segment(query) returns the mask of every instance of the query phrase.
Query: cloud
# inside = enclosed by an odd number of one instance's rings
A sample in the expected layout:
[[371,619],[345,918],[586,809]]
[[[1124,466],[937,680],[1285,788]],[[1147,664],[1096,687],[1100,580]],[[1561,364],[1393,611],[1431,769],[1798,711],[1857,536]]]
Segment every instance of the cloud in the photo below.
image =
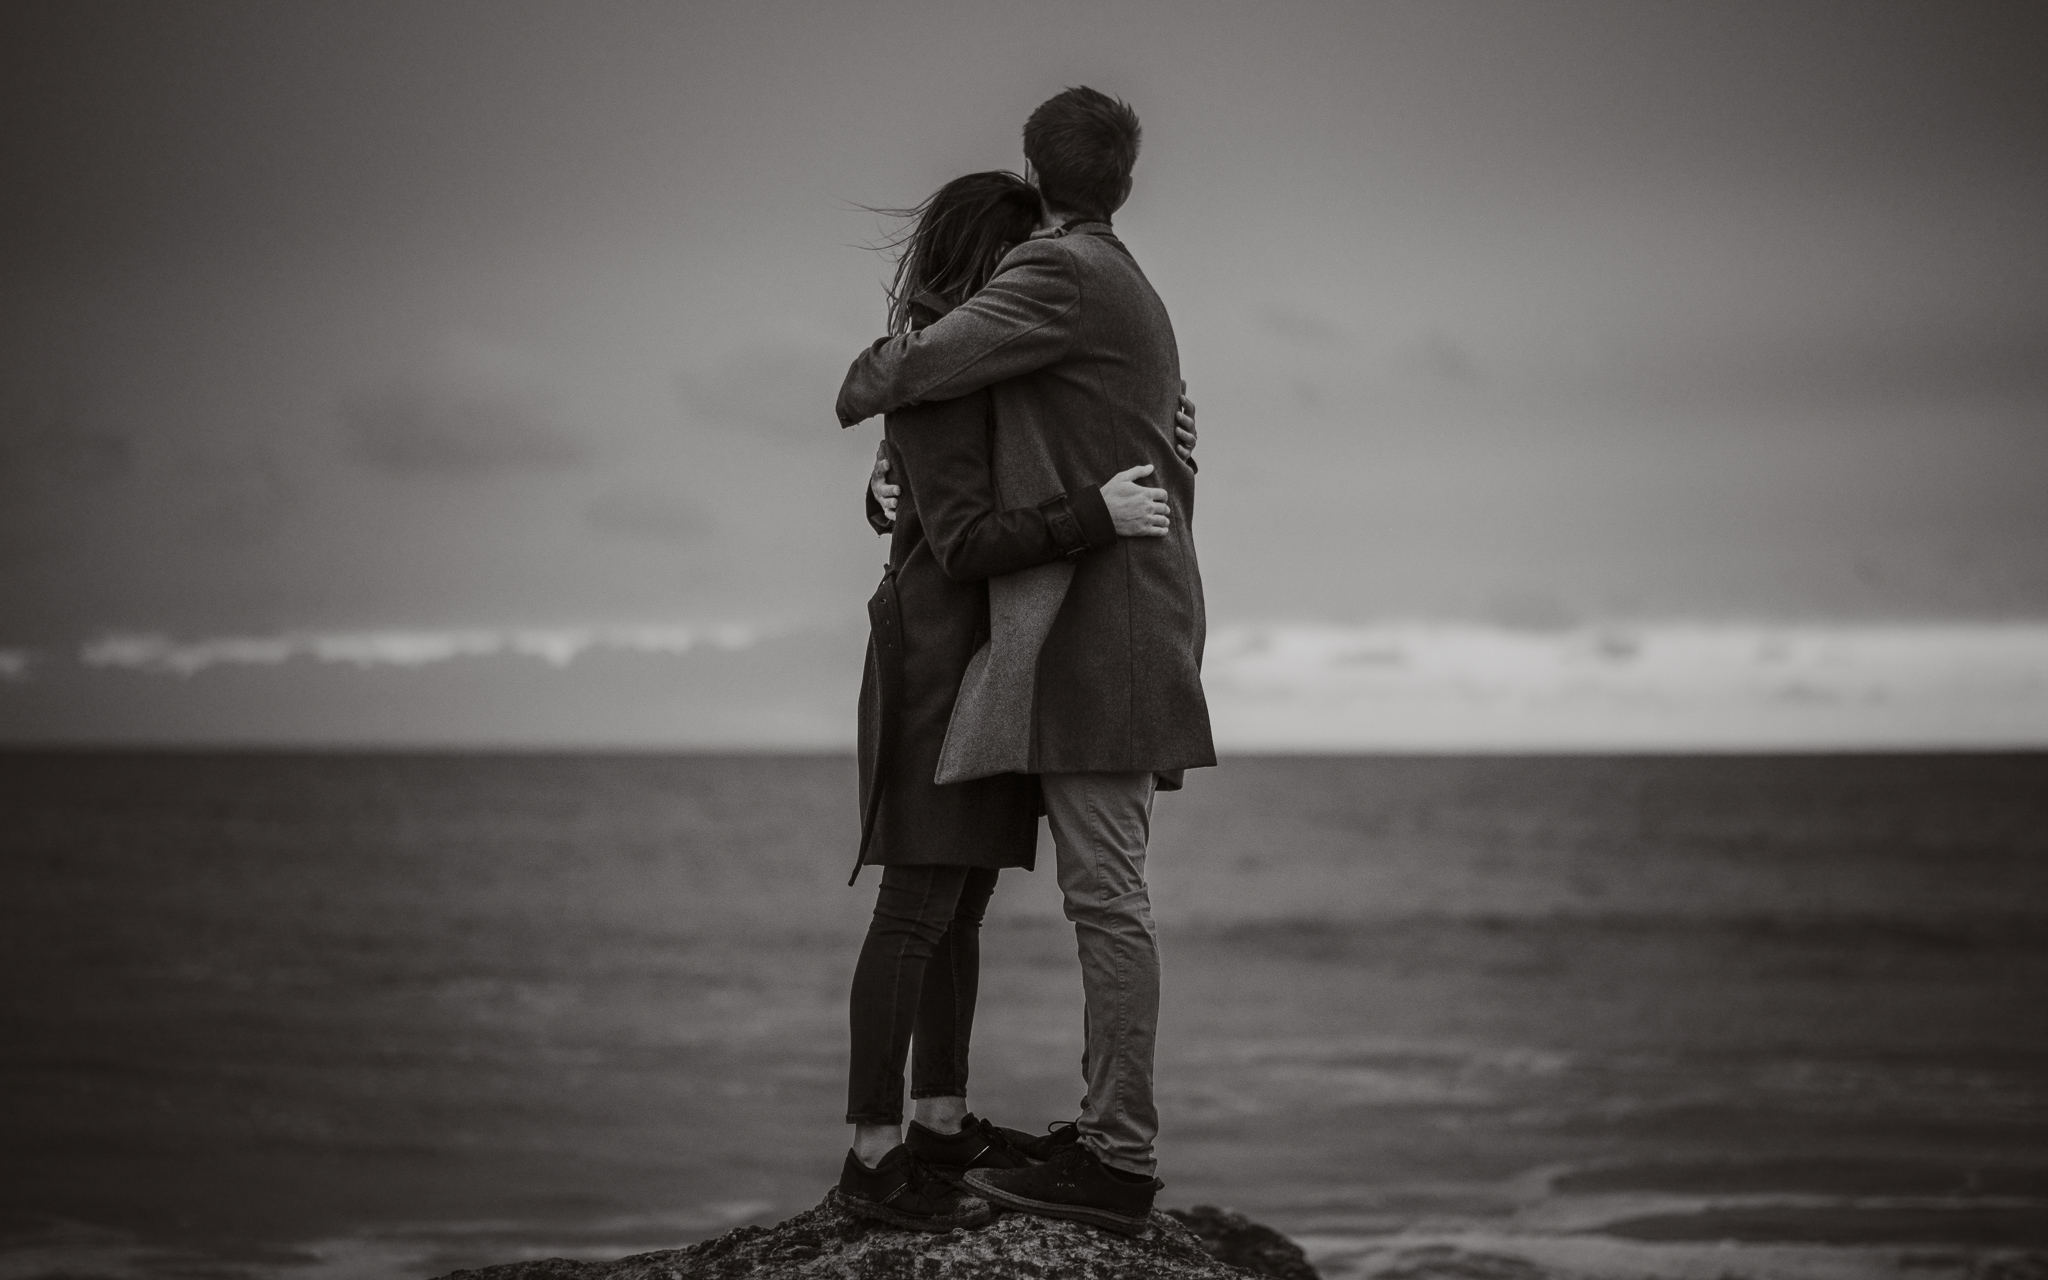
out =
[[700,626],[667,624],[600,626],[393,630],[341,632],[293,632],[264,636],[222,636],[182,642],[158,633],[121,633],[104,636],[81,646],[78,659],[82,665],[189,677],[217,666],[275,666],[296,659],[355,666],[415,668],[457,659],[508,656],[536,658],[560,668],[591,652],[606,651],[658,655],[681,655],[703,646],[734,651],[751,647],[774,633],[771,627],[730,623]]
[[36,655],[27,650],[0,648],[0,680],[11,681],[26,679],[29,668]]
[[1475,358],[1467,345],[1441,332],[1430,332],[1419,337],[1408,346],[1405,362],[1409,368],[1437,381],[1460,385],[1472,385],[1480,381],[1481,375]]
[[[139,449],[135,436],[113,424],[98,406],[93,386],[84,379],[45,372],[28,372],[0,381],[0,561],[16,566],[70,553],[100,537],[110,525],[118,526],[147,495],[147,484],[135,484]],[[21,587],[28,576],[11,569],[0,595]]]
[[[1761,625],[1687,623],[1605,624],[1539,632],[1478,623],[1272,624],[1224,626],[1212,632],[1204,675],[1217,741],[1223,750],[1557,751],[2028,748],[2048,747],[2048,621],[2003,624]],[[324,663],[365,670],[420,669],[465,659],[530,658],[559,671],[599,653],[675,658],[705,650],[747,651],[793,633],[782,625],[631,625],[298,632],[177,640],[161,634],[114,634],[84,645],[77,658],[83,668],[190,677],[218,668]],[[759,716],[796,716],[805,746],[852,730],[839,685],[820,686],[791,704],[786,671],[755,709]],[[19,681],[50,658],[26,650],[0,650],[0,678]],[[775,738],[739,708],[744,740],[763,746]],[[834,632],[831,646],[854,642]]]
[[1204,674],[1219,740],[1237,749],[1649,749],[2009,746],[2048,744],[2048,622],[2000,624],[1760,625],[1662,623],[1535,629],[1479,624],[1279,625],[1224,627],[1212,633]]
[[131,437],[97,420],[79,380],[57,377],[13,382],[0,387],[0,481],[34,490],[55,491],[103,484],[122,478],[132,470],[135,451]]
[[562,423],[557,398],[532,369],[527,355],[460,336],[445,341],[432,356],[404,375],[342,396],[340,418],[359,459],[376,469],[398,474],[433,473],[448,475],[522,469],[553,469],[576,465],[587,457],[587,445]]
[[1516,588],[1497,593],[1489,602],[1488,615],[1502,627],[1515,631],[1554,632],[1568,631],[1574,624],[1575,619],[1570,609],[1555,596],[1547,592],[1525,588]]
[[1884,324],[1857,316],[1824,331],[1781,335],[1770,331],[1723,334],[1719,340],[1664,353],[1663,361],[1640,370],[1650,389],[1719,398],[1836,405],[1895,404],[1903,400],[1989,402],[2038,399],[2048,392],[2048,323],[2030,316],[1965,323],[1932,317]]
[[1272,335],[1288,343],[1306,343],[1321,346],[1338,346],[1347,343],[1348,335],[1342,327],[1321,313],[1308,308],[1289,304],[1272,304],[1258,315],[1262,326]]
[[0,444],[0,472],[45,489],[101,484],[121,478],[132,469],[134,449],[129,437],[121,433],[57,421],[39,429],[20,430],[11,422],[9,434],[14,437]]
[[756,341],[739,348],[712,369],[679,373],[674,381],[679,398],[697,417],[712,425],[773,434],[794,440],[811,441],[838,428],[834,410],[838,389],[856,349],[813,340],[778,339]]
[[274,536],[291,519],[294,489],[274,454],[264,447],[250,447],[237,450],[216,450],[187,456],[178,477],[194,502],[184,521],[184,529],[196,542],[230,546],[264,542]]
[[603,534],[673,545],[685,544],[699,540],[711,531],[711,521],[696,504],[680,496],[644,490],[628,490],[602,495],[584,508],[584,521],[591,528]]

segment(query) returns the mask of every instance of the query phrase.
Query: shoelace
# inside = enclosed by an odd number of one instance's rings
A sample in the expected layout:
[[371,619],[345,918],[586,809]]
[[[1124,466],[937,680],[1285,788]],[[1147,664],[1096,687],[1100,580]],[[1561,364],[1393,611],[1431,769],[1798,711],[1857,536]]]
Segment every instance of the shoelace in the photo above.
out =
[[1063,1122],[1047,1122],[1047,1137],[1038,1141],[1045,1143],[1058,1143],[1055,1153],[1066,1150],[1079,1145],[1078,1120]]
[[995,1124],[983,1117],[976,1116],[974,1122],[976,1131],[991,1145],[1028,1159],[1032,1158],[1030,1153],[1021,1147]]
[[939,1175],[922,1159],[913,1152],[906,1152],[906,1176],[905,1187],[917,1194],[922,1194],[932,1185],[940,1185],[950,1190],[953,1184]]
[[1090,1155],[1081,1144],[1063,1147],[1051,1153],[1037,1166],[1041,1171],[1050,1172],[1058,1184],[1075,1185],[1081,1180],[1084,1169],[1090,1161]]
[[915,1154],[906,1152],[903,1181],[882,1198],[883,1205],[892,1204],[907,1192],[914,1196],[922,1196],[933,1175]]

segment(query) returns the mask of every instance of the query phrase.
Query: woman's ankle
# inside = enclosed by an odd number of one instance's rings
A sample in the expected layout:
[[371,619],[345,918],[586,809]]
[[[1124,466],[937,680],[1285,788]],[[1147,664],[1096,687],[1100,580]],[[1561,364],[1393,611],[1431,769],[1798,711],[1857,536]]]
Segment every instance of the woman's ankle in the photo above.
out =
[[863,1125],[856,1125],[852,1145],[853,1154],[862,1164],[872,1169],[896,1147],[901,1144],[902,1136],[900,1125]]
[[925,1128],[943,1135],[950,1135],[959,1131],[968,1112],[965,1096],[940,1096],[914,1099],[912,1119]]

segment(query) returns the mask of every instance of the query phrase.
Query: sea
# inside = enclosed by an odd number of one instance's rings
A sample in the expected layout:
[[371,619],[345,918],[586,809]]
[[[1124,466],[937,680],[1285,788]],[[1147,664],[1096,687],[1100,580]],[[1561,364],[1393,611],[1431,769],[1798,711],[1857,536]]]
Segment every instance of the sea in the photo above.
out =
[[[1223,1205],[1291,1234],[1327,1278],[2015,1279],[2048,1275],[2048,754],[1232,758],[1157,799],[1149,868],[1166,972],[1157,1072],[1164,1206]],[[846,992],[878,873],[847,887],[856,836],[854,764],[843,755],[0,753],[0,1280],[356,1280],[553,1256],[600,1259],[681,1245],[816,1204],[845,1154]],[[1001,1123],[1032,1130],[1077,1114],[1082,1020],[1078,970],[1047,856],[1036,873],[1004,872],[987,927],[970,1105]]]

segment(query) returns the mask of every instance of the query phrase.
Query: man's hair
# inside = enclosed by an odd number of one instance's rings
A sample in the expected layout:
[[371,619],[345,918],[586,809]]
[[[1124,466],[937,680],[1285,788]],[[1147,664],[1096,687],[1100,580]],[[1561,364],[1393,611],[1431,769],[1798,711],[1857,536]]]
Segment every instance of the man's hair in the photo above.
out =
[[1028,119],[1023,130],[1024,153],[1035,172],[1041,193],[1051,208],[1107,219],[1119,202],[1139,152],[1141,133],[1138,117],[1130,105],[1088,87],[1071,87],[1041,104]]

